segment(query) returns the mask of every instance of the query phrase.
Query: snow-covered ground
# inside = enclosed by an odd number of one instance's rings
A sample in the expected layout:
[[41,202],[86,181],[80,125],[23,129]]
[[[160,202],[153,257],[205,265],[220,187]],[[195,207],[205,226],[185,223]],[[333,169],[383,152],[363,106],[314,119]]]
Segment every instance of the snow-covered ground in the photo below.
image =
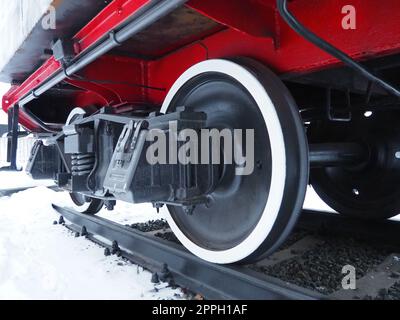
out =
[[[17,193],[9,197],[0,198],[0,299],[176,299],[182,296],[181,290],[173,290],[162,285],[157,293],[150,281],[151,274],[139,267],[114,256],[105,258],[103,248],[83,238],[77,238],[65,228],[59,225],[52,225],[58,216],[51,207],[52,202],[65,207],[71,204],[67,194],[53,191],[45,187],[52,185],[52,181],[42,181],[38,187]],[[113,212],[102,210],[98,215],[122,224],[128,224],[163,218],[149,205],[133,205],[119,202]],[[18,188],[37,185],[39,181],[33,181],[24,173],[0,172],[0,189]],[[310,198],[311,203],[319,200]]]
[[[50,186],[54,185],[54,182],[50,180],[34,180],[28,175],[23,172],[0,172],[0,190],[7,189],[15,189],[27,187],[44,186]],[[2,166],[0,162],[0,167]]]
[[[51,206],[52,202],[62,206],[69,206],[70,202],[67,194],[50,190],[45,187],[51,185],[52,181],[43,181],[40,186],[17,193],[9,197],[0,198],[0,299],[179,299],[184,296],[179,289],[174,290],[160,284],[157,291],[151,281],[151,274],[139,267],[114,256],[105,257],[103,248],[83,238],[75,238],[73,234],[62,226],[52,224],[58,217]],[[113,212],[104,210],[99,213],[100,216],[122,224],[129,224],[163,218],[149,205],[133,205],[119,202]],[[0,172],[0,189],[27,187],[37,184],[23,173]],[[318,198],[311,188],[307,195],[305,207],[312,209],[333,211]]]
[[[154,285],[150,282],[151,274],[139,267],[114,256],[104,257],[104,249],[83,238],[77,238],[65,228],[59,225],[53,225],[53,221],[58,219],[50,204],[68,205],[69,201],[66,193],[58,193],[42,186],[14,194],[10,197],[0,198],[0,299],[176,299],[182,296],[181,291],[168,288],[164,285],[157,285],[158,291],[154,290]],[[119,203],[113,212],[102,211],[101,216],[125,224],[136,222],[143,222],[160,217],[151,206],[145,205],[134,206],[127,204]],[[21,178],[22,173],[0,173],[0,189],[21,184],[27,178]]]

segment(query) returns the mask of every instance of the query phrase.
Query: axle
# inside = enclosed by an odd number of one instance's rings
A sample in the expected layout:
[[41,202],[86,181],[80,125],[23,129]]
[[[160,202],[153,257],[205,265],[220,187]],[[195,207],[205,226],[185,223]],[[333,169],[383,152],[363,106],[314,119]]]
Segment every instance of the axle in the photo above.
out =
[[368,151],[365,147],[360,144],[354,143],[323,143],[319,144],[310,144],[309,149],[309,159],[311,167],[333,167],[351,165],[357,165],[367,160],[368,156]]

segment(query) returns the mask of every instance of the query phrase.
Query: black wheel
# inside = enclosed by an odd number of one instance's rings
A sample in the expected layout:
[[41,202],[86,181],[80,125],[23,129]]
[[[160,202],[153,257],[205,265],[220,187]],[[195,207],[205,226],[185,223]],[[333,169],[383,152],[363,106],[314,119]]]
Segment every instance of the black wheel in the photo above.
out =
[[192,67],[179,78],[170,91],[162,108],[162,112],[173,112],[179,105],[190,109],[207,113],[207,128],[228,129],[254,129],[254,139],[255,151],[254,155],[255,169],[250,175],[236,175],[236,165],[225,164],[217,187],[209,196],[209,203],[205,205],[197,205],[192,215],[185,214],[182,208],[168,205],[165,209],[169,224],[177,237],[191,252],[205,260],[220,264],[255,261],[273,252],[285,239],[293,227],[302,208],[308,180],[308,147],[304,130],[298,109],[286,87],[268,68],[248,58],[234,61],[224,60],[208,60]]
[[74,205],[74,209],[81,213],[90,214],[96,214],[101,210],[104,205],[103,201],[99,199],[89,197],[85,195],[77,193],[70,193],[70,196]]
[[362,163],[353,166],[318,168],[311,169],[310,181],[317,194],[331,207],[338,212],[351,217],[367,219],[387,219],[400,213],[400,190],[399,186],[400,176],[400,132],[398,125],[400,118],[400,112],[376,112],[372,114],[359,112],[354,114],[351,123],[337,123],[319,122],[312,125],[308,132],[310,143],[325,142],[336,142],[341,141],[362,143],[369,151],[369,157]]

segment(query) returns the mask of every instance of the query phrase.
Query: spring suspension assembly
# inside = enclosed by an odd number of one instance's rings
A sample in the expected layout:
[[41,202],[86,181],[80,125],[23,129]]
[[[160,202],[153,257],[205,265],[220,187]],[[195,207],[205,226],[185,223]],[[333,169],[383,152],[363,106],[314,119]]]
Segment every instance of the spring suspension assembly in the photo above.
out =
[[92,171],[94,167],[95,161],[95,154],[93,153],[85,153],[81,154],[74,154],[71,156],[72,174],[74,176],[82,176],[89,175]]

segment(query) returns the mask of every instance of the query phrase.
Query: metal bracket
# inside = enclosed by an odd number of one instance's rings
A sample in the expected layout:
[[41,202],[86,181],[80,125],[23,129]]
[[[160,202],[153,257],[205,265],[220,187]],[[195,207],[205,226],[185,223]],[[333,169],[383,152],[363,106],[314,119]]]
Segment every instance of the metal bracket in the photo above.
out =
[[147,122],[145,121],[140,121],[136,123],[135,124],[135,130],[132,139],[130,148],[132,152],[135,149],[139,136],[141,130],[146,128],[147,126]]
[[330,121],[341,122],[350,122],[352,118],[351,105],[350,91],[348,89],[346,92],[346,108],[340,109],[334,109],[332,105],[332,89],[333,88],[329,87],[326,90],[326,108],[327,116]]
[[75,57],[74,45],[72,40],[62,39],[57,39],[57,40],[53,42],[52,47],[53,54],[56,61],[62,62],[62,64],[68,65]]
[[115,31],[111,31],[109,34],[109,37],[112,42],[117,46],[121,46],[123,43],[117,40],[117,37]]
[[19,114],[19,105],[15,104],[13,107],[8,110],[8,128],[9,134],[8,134],[7,157],[7,161],[11,165],[8,167],[1,168],[0,171],[19,171],[17,167],[17,158],[18,138],[19,134],[18,130]]

